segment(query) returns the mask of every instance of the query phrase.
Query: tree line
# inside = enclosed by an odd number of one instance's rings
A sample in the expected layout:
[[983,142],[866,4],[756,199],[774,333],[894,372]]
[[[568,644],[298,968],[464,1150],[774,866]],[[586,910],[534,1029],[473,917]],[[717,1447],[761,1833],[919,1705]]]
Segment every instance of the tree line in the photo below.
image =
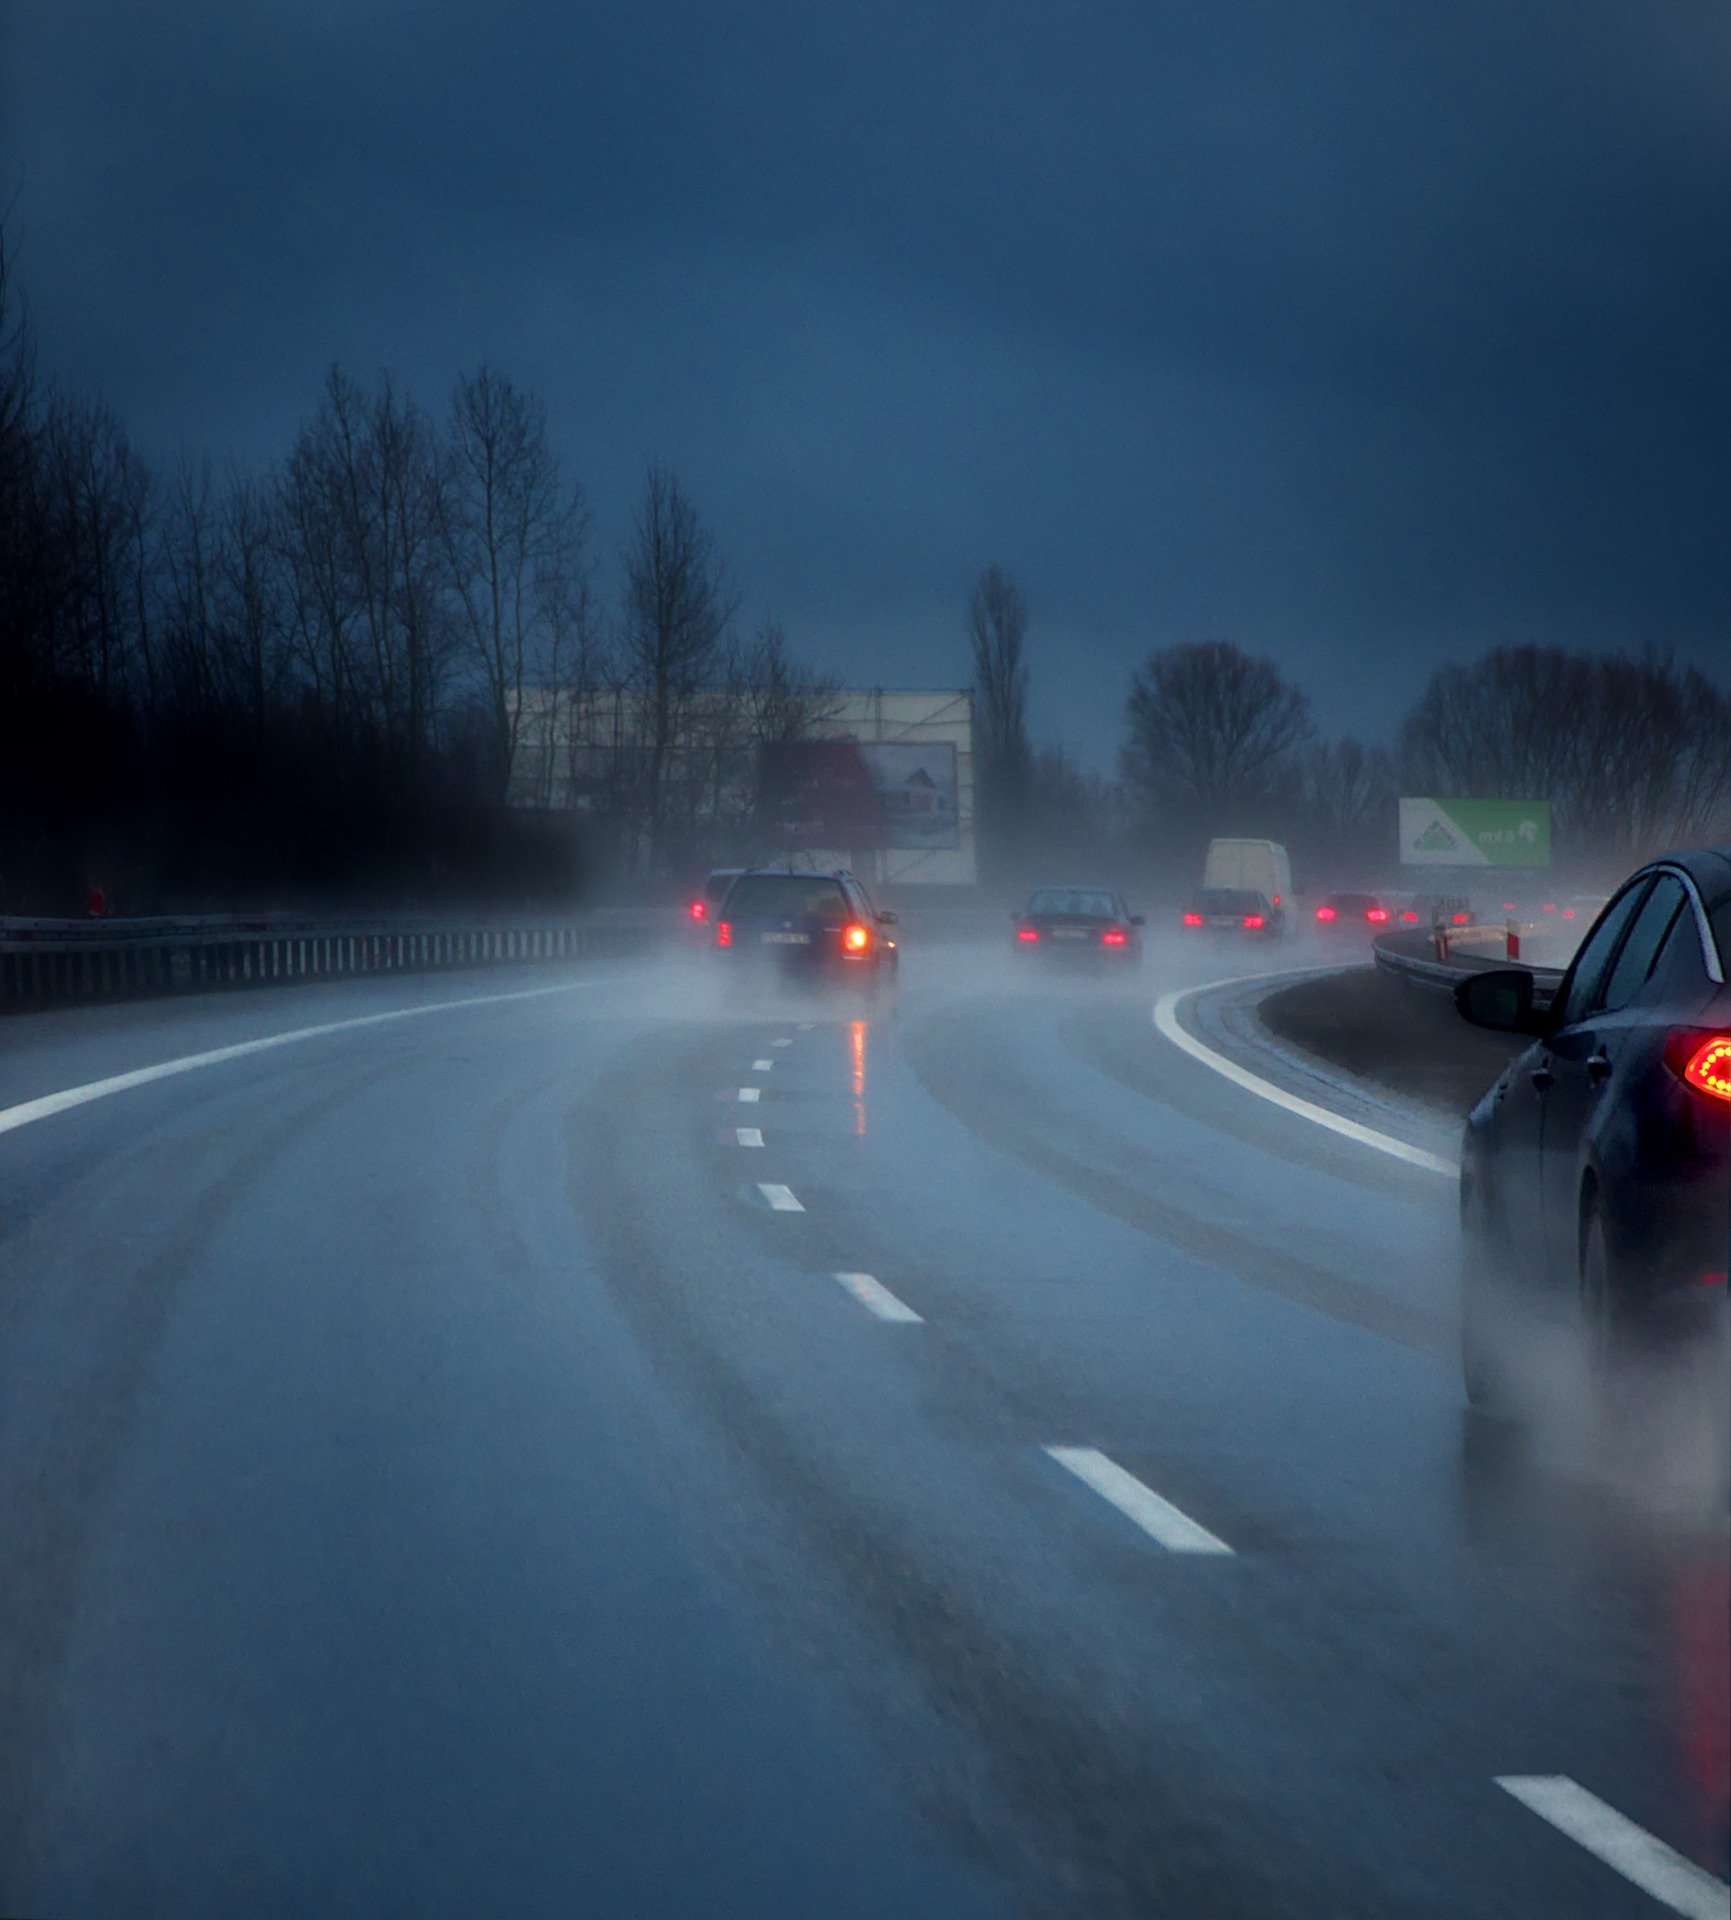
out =
[[1272,662],[1221,638],[1154,650],[1133,672],[1125,701],[1125,736],[1114,781],[1080,774],[1057,751],[1033,752],[1028,729],[1028,607],[1017,585],[1000,567],[981,574],[967,616],[975,673],[982,848],[990,873],[1013,886],[1060,857],[1104,853],[1143,874],[1193,876],[1208,837],[1235,834],[1284,840],[1314,874],[1365,879],[1395,867],[1396,800],[1402,794],[1549,800],[1557,862],[1608,877],[1662,848],[1731,834],[1731,688],[1653,648],[1592,654],[1529,644],[1498,646],[1474,661],[1437,668],[1388,747],[1320,736],[1307,695]]

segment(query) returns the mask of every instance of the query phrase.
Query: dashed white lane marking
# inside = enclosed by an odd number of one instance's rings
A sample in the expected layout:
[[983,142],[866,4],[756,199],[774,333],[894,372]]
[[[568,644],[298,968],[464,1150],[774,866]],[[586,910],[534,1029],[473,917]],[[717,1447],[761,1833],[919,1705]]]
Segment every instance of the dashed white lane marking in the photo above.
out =
[[791,1046],[793,1043],[791,1036],[783,1036],[773,1040],[772,1045],[777,1048],[785,1048]]
[[1425,1170],[1452,1178],[1458,1176],[1460,1164],[1350,1119],[1292,1093],[1238,1065],[1185,1030],[1177,1020],[1177,1008],[1190,997],[1236,981],[1222,980],[1166,993],[1156,1003],[1153,1016],[1156,1027],[1174,1045],[1240,1087],[1326,1129]]
[[802,1032],[809,1032],[815,1029],[815,1023],[807,1021],[797,1023],[797,1031]]
[[1689,1920],[1726,1920],[1731,1914],[1731,1887],[1680,1854],[1566,1776],[1502,1776],[1495,1783],[1642,1890]]
[[754,1086],[749,1087],[742,1087],[737,1090],[737,1101],[747,1103],[754,1103],[760,1100],[761,1090]]
[[465,997],[398,1008],[290,1030],[171,1059],[35,1098],[0,1110],[0,1134],[107,1097],[190,1072],[265,1053],[302,1042],[451,1011],[528,1001],[613,983],[621,976],[609,975],[551,986]]
[[742,1127],[735,1129],[736,1144],[743,1148],[763,1148],[764,1138],[761,1129]]
[[870,1312],[886,1321],[908,1324],[922,1324],[922,1316],[901,1301],[869,1274],[853,1272],[836,1272],[833,1277]]
[[1100,1452],[1091,1448],[1048,1446],[1044,1450],[1162,1545],[1173,1551],[1227,1556],[1234,1550]]
[[759,1183],[759,1189],[772,1211],[805,1212],[804,1207],[787,1185],[774,1183]]
[[753,1061],[752,1066],[752,1072],[766,1072],[773,1069],[774,1061],[770,1057]]

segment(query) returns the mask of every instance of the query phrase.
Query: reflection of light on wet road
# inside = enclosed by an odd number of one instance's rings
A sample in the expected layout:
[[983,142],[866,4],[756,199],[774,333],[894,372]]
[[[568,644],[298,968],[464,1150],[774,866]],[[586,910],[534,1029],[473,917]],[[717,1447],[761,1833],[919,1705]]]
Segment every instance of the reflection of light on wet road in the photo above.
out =
[[1687,1796],[1695,1822],[1695,1840],[1701,1851],[1723,1873],[1731,1864],[1731,1841],[1728,1837],[1728,1818],[1731,1814],[1731,1630],[1731,1573],[1721,1564],[1693,1569],[1680,1580],[1674,1594],[1673,1641],[1678,1667],[1682,1744]]
[[850,1024],[851,1089],[854,1108],[854,1130],[857,1136],[863,1137],[866,1131],[866,1117],[865,1106],[867,1023],[864,1019],[855,1019]]

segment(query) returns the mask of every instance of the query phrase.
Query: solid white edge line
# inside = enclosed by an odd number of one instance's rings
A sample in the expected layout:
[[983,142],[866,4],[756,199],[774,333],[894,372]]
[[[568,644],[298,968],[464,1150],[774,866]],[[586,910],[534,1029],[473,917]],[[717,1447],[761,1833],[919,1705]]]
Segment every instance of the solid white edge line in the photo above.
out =
[[1177,1009],[1187,999],[1223,986],[1242,984],[1245,975],[1167,992],[1154,1004],[1153,1021],[1162,1035],[1186,1053],[1236,1085],[1292,1113],[1347,1138],[1430,1172],[1452,1178],[1459,1175],[1459,1164],[1343,1116],[1292,1093],[1238,1065],[1185,1030],[1177,1020]]
[[1726,1920],[1731,1914],[1731,1886],[1692,1862],[1566,1776],[1497,1776],[1496,1784],[1542,1818],[1649,1895],[1689,1920]]
[[923,1324],[923,1317],[900,1300],[869,1274],[853,1272],[836,1272],[833,1276],[859,1303],[881,1320],[905,1324]]
[[737,1101],[747,1103],[759,1102],[760,1098],[760,1090],[756,1087],[742,1087],[737,1090]]
[[741,1127],[735,1129],[736,1144],[743,1148],[763,1148],[764,1138],[761,1129]]
[[755,1072],[766,1072],[772,1070],[774,1065],[773,1059],[766,1058],[753,1061],[751,1070]]
[[1234,1550],[1095,1448],[1047,1445],[1044,1452],[1095,1491],[1159,1543],[1171,1551],[1230,1556]]
[[443,1012],[532,1000],[608,983],[619,976],[611,975],[551,986],[419,1004],[281,1032],[161,1062],[63,1090],[0,1109],[0,1134],[120,1093],[197,1070],[269,1052],[298,1043]]
[[759,1190],[772,1210],[784,1212],[805,1212],[803,1206],[787,1185],[776,1183],[759,1183]]

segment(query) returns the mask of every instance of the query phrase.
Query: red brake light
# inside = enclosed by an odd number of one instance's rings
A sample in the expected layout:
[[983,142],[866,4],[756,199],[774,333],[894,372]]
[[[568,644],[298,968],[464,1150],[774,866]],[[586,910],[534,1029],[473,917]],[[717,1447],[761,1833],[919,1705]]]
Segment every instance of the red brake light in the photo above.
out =
[[1336,909],[1331,906],[1324,905],[1317,908],[1315,917],[1320,922],[1332,922],[1337,916]]
[[1512,913],[1516,911],[1516,903],[1512,901],[1504,901],[1502,904],[1502,910],[1506,913]]
[[1366,917],[1367,921],[1374,924],[1385,923],[1389,918],[1388,910],[1381,908],[1374,907],[1367,910]]
[[1123,928],[1112,927],[1104,930],[1101,935],[1102,944],[1110,946],[1123,946],[1127,944],[1127,933]]
[[1452,917],[1452,925],[1463,926],[1470,924],[1470,915],[1464,912],[1457,912]]
[[1715,1098],[1731,1103],[1731,1035],[1722,1034],[1709,1037],[1694,1050],[1682,1068],[1682,1077],[1688,1085]]
[[1411,909],[1403,910],[1402,917],[1403,922],[1414,924],[1418,922],[1420,917],[1418,913]]
[[1541,907],[1541,911],[1545,913],[1553,913],[1557,911],[1555,903],[1544,903]]
[[1205,923],[1202,914],[1191,912],[1185,912],[1182,916],[1182,925],[1189,927],[1200,927]]
[[1260,914],[1251,914],[1243,917],[1242,924],[1246,930],[1261,930],[1265,924],[1264,916]]
[[706,917],[707,909],[705,901],[701,899],[695,899],[690,903],[689,910],[690,918],[695,922],[702,922]]
[[844,953],[851,955],[862,955],[869,950],[871,939],[870,929],[862,923],[850,923],[843,928],[842,941]]
[[1272,896],[1272,905],[1277,907],[1281,905],[1281,896],[1277,893]]
[[730,947],[732,943],[732,931],[731,924],[725,921],[721,921],[716,924],[716,945],[723,948]]
[[1576,917],[1576,910],[1572,908],[1564,908],[1561,916],[1565,919],[1571,920]]

